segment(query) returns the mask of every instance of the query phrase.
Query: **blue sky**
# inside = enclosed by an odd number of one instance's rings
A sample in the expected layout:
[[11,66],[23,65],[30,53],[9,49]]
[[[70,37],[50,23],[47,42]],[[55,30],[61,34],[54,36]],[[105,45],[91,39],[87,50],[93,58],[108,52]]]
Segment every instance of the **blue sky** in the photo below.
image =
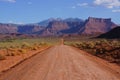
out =
[[120,0],[0,0],[0,22],[3,23],[16,23],[20,24],[33,23],[39,22],[46,19],[51,18],[76,18],[87,19],[90,15],[91,17],[106,18],[112,18],[112,21],[118,24],[120,24]]

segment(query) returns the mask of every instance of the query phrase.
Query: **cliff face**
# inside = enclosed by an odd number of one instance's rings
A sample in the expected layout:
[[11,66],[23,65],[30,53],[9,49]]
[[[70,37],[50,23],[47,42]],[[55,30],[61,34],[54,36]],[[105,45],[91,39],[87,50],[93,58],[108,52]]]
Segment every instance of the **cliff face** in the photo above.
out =
[[83,30],[82,34],[91,34],[100,33],[104,33],[116,27],[117,25],[112,22],[110,18],[108,19],[98,18],[94,18],[90,17],[85,21],[84,28],[84,32]]
[[0,33],[4,33],[2,34],[7,33],[17,33],[17,26],[12,24],[4,24],[0,23]]
[[21,33],[28,34],[32,34],[36,32],[40,31],[44,29],[44,27],[37,25],[20,25],[22,26],[18,26],[18,31],[16,32]]
[[47,29],[50,29],[52,31],[59,31],[64,30],[69,28],[68,24],[65,22],[57,21],[53,21],[52,23],[51,21],[47,27]]
[[101,34],[109,31],[117,26],[117,25],[112,22],[110,18],[106,19],[101,18],[97,18],[89,17],[88,19],[84,21],[80,19],[74,19],[70,18],[69,20],[69,18],[64,20],[60,19],[49,20],[48,21],[51,21],[46,24],[48,26],[42,26],[39,24],[34,24],[22,25],[6,24],[0,24],[0,33],[15,33],[30,34],[38,34],[42,36],[48,36],[52,35],[55,36],[73,34],[78,34],[76,35],[83,34],[93,34],[91,35],[97,34]]
[[66,22],[58,21],[54,21],[50,22],[48,26],[43,30],[41,35],[58,35],[62,34],[61,31],[68,29],[69,29],[69,27],[67,23]]
[[105,19],[101,18],[97,18],[89,17],[88,20],[89,22],[96,23],[96,22],[100,23],[109,22],[107,23],[111,22],[111,18]]

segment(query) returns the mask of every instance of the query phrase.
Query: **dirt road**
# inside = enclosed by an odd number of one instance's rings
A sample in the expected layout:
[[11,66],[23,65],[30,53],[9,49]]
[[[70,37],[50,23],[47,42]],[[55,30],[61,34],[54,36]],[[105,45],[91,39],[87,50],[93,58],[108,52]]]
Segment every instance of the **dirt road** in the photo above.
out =
[[[120,80],[120,73],[119,75],[120,68],[119,70],[115,70],[110,67],[112,66],[107,65],[103,60],[103,62],[100,60],[95,60],[88,55],[88,56],[84,54],[78,50],[68,46],[62,45],[58,45],[60,46],[55,46],[41,53],[36,55],[29,59],[25,61],[13,68],[5,72],[0,75],[0,80]],[[103,63],[98,63],[101,62]],[[114,68],[113,65],[112,67]]]

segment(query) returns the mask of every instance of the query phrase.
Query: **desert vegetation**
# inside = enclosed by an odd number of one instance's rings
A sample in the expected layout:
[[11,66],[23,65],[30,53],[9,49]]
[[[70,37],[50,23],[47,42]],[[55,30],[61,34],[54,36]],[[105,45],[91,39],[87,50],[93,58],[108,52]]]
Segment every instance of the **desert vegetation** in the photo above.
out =
[[17,56],[28,53],[30,51],[36,51],[40,49],[48,46],[52,46],[52,45],[56,44],[59,39],[55,38],[54,39],[52,38],[36,38],[34,39],[8,39],[0,40],[0,60],[4,60],[7,58],[5,57],[13,56]]
[[95,39],[93,40],[83,40],[79,41],[81,40],[73,41],[66,41],[65,44],[73,46],[85,51],[86,51],[91,54],[95,56],[97,56],[104,59],[109,61],[113,63],[116,63],[120,65],[120,40],[114,40],[100,39]]

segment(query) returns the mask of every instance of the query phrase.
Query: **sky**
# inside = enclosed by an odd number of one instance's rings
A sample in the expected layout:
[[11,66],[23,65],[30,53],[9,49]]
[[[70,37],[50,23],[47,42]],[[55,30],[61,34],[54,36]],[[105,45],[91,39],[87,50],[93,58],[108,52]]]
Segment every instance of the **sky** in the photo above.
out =
[[112,21],[118,24],[120,24],[120,0],[0,0],[0,23],[9,23],[24,24],[40,22],[40,21],[45,20],[49,18],[64,18],[62,19],[69,18],[74,18],[87,19],[88,17],[105,18],[112,18]]

